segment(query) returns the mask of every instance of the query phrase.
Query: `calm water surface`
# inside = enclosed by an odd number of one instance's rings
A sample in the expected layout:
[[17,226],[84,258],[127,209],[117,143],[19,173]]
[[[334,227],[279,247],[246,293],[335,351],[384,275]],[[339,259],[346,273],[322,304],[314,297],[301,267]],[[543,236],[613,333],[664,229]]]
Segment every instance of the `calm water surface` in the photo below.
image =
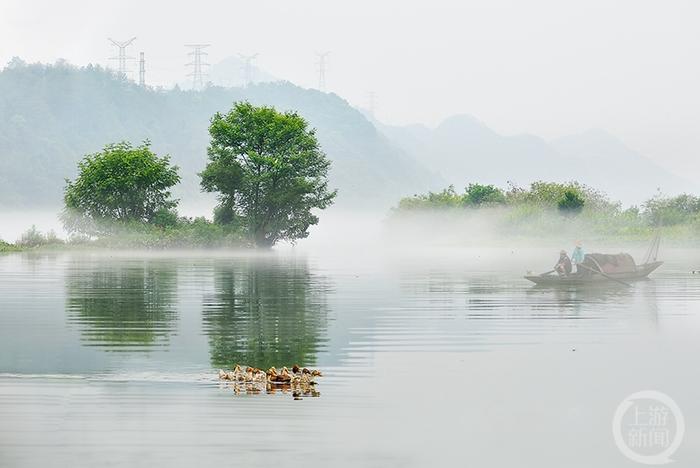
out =
[[[453,466],[622,467],[636,465],[621,456],[612,439],[611,422],[616,406],[628,394],[648,388],[672,395],[683,411],[687,426],[684,442],[674,457],[677,466],[697,466],[700,461],[700,277],[688,273],[700,265],[700,252],[667,251],[668,263],[650,280],[623,287],[570,290],[537,289],[520,278],[526,269],[546,270],[551,262],[536,251],[502,249],[472,250],[467,249],[414,254],[335,252],[318,255],[289,251],[263,256],[208,253],[154,254],[59,253],[0,255],[0,466],[192,466],[196,464],[342,466]],[[217,382],[215,371],[237,363],[261,366],[301,364],[321,368],[325,374],[318,386],[320,397],[294,401],[289,394],[237,395]]]

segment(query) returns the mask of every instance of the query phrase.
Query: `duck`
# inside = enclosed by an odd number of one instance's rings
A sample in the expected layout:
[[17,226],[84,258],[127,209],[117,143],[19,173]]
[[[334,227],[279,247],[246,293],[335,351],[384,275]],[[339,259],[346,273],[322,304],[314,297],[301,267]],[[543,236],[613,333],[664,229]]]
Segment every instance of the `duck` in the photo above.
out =
[[262,383],[267,381],[267,374],[259,369],[257,369],[257,371],[253,373],[252,382]]
[[292,375],[291,375],[286,367],[283,367],[283,368],[281,372],[277,377],[277,382],[286,383],[290,383],[292,380]]
[[320,371],[301,367],[296,363],[290,369],[284,366],[278,371],[276,367],[271,367],[266,371],[253,366],[245,366],[245,371],[240,365],[236,364],[232,371],[218,370],[218,379],[232,382],[231,386],[236,394],[243,392],[256,394],[261,392],[264,384],[267,393],[273,393],[277,390],[284,392],[298,392],[305,396],[315,392],[314,387],[316,383],[313,378],[323,376]]
[[310,375],[312,374],[302,374],[302,375],[300,378],[300,383],[303,385],[307,385],[307,386],[313,383],[313,381]]

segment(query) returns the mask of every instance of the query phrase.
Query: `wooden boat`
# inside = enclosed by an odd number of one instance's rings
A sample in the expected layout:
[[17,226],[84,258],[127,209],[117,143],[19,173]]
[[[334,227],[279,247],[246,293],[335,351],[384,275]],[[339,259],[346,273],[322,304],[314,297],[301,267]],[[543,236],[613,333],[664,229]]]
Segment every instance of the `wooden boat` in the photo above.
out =
[[563,276],[550,272],[539,275],[526,275],[524,278],[538,285],[545,286],[570,286],[616,284],[627,284],[631,281],[645,279],[664,263],[657,260],[660,241],[658,234],[653,240],[648,250],[643,263],[637,265],[631,255],[624,253],[612,255],[600,254],[586,254],[583,263],[579,267],[577,273]]
[[526,275],[524,278],[538,285],[547,286],[570,286],[612,284],[620,284],[620,282],[627,282],[639,280],[647,278],[651,273],[663,264],[662,260],[636,265],[634,271],[601,274],[597,273],[578,273],[565,276],[561,276],[551,273],[543,275]]

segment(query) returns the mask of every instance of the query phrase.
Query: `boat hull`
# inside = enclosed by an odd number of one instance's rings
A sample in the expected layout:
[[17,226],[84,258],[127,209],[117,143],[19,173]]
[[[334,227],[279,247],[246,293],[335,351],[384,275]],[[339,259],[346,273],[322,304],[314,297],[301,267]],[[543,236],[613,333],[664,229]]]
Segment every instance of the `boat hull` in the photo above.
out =
[[615,279],[626,282],[645,279],[664,262],[659,261],[641,265],[637,265],[635,272],[617,273],[608,274],[607,277],[600,274],[591,274],[581,275],[575,274],[567,276],[559,276],[554,274],[544,275],[527,275],[524,278],[538,285],[547,286],[580,286],[591,285],[620,284]]

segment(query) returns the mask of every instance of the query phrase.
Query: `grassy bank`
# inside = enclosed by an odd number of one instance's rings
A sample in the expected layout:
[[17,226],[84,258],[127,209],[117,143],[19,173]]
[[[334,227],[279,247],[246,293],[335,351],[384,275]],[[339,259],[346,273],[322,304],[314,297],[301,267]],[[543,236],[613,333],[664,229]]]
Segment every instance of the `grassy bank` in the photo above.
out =
[[0,253],[15,252],[22,250],[22,248],[21,247],[14,244],[10,244],[0,240]]
[[94,248],[137,249],[208,249],[231,248],[250,248],[252,245],[240,228],[230,225],[219,225],[202,218],[181,218],[166,226],[142,223],[114,224],[103,226],[101,232],[93,236],[74,235],[66,239],[61,239],[53,232],[42,233],[34,226],[24,232],[15,244],[0,242],[0,252],[10,252],[36,250],[64,250]]
[[470,184],[461,194],[451,187],[439,192],[431,192],[402,199],[390,214],[388,224],[390,231],[396,234],[407,235],[419,240],[459,243],[460,239],[518,239],[547,242],[553,239],[586,239],[600,241],[646,241],[658,232],[668,241],[686,244],[700,244],[700,198],[687,194],[674,197],[654,196],[639,206],[623,208],[621,203],[609,199],[602,193],[592,188],[574,182],[565,184],[542,182],[536,182],[526,189],[513,186],[503,189],[489,185]]

